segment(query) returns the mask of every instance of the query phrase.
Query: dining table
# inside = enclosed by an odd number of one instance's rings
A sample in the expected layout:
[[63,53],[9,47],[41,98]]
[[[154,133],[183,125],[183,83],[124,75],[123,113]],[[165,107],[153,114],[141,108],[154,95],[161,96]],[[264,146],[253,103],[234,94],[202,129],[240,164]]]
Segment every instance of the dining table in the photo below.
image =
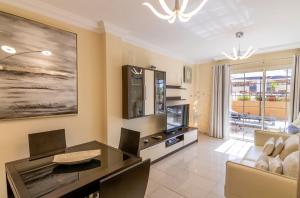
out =
[[22,159],[6,163],[5,163],[7,186],[7,193],[8,197],[25,198],[34,198],[41,197],[45,198],[62,197],[86,197],[100,189],[100,180],[112,175],[133,165],[141,161],[141,158],[130,154],[100,142],[94,141],[85,143],[66,148],[64,152],[67,153],[101,149],[101,154],[90,161],[85,163],[69,165],[58,164],[53,162],[54,156],[43,157],[43,158],[32,160],[29,158]]

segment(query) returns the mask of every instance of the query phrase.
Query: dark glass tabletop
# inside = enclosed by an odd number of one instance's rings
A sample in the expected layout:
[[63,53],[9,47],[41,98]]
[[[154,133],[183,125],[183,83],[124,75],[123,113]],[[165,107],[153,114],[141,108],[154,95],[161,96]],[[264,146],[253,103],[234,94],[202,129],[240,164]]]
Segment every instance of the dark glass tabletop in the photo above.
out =
[[59,165],[52,162],[53,156],[30,161],[29,159],[25,159],[7,163],[6,168],[8,180],[15,187],[14,192],[15,190],[20,197],[47,197],[62,196],[69,193],[90,183],[104,178],[112,174],[136,163],[142,160],[141,159],[104,144],[95,141],[87,143],[68,148],[65,152],[71,152],[88,150],[101,149],[101,155],[87,163],[76,165]]

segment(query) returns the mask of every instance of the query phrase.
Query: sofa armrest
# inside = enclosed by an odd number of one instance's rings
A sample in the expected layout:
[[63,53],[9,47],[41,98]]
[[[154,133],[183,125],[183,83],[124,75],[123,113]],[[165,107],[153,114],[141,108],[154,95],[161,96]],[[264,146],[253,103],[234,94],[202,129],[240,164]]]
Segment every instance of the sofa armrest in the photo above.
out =
[[229,161],[226,164],[225,194],[226,198],[280,198],[297,198],[297,180],[295,179],[289,178],[282,175],[275,174],[250,167],[240,164]]
[[265,142],[271,137],[274,137],[276,140],[278,137],[282,137],[284,141],[286,139],[290,136],[291,136],[290,134],[281,132],[261,131],[263,130],[255,130],[254,139],[254,144],[257,146],[264,146]]

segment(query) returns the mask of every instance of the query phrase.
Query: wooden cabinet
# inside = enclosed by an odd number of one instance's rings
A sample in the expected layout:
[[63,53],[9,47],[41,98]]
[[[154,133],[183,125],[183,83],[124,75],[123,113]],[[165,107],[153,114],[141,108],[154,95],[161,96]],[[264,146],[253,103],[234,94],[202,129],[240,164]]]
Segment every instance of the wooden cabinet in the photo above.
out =
[[[143,160],[150,158],[152,162],[155,162],[174,152],[175,152],[198,141],[198,129],[196,128],[188,127],[190,128],[185,128],[180,131],[170,134],[162,132],[161,132],[144,137],[141,138],[140,143],[140,156],[141,156]],[[151,137],[153,136],[160,136],[163,138],[159,139],[155,139]],[[145,142],[146,138],[148,140],[146,144]]]
[[162,114],[166,112],[166,73],[162,71],[152,70],[134,66],[126,65],[122,67],[123,104],[123,119],[130,119],[157,114]]
[[123,66],[122,70],[122,74],[123,98],[123,118],[128,119],[130,119],[144,116],[144,70],[141,68],[130,66]]
[[140,155],[143,159],[143,160],[147,159],[151,159],[151,161],[157,160],[158,159],[167,154],[166,151],[165,142],[161,142],[161,143],[155,145],[151,147],[144,149],[140,151]]
[[159,71],[155,71],[155,114],[165,114],[166,112],[166,72]]
[[197,129],[193,129],[195,130],[192,130],[184,134],[184,145],[187,145],[197,140],[198,138],[198,134]]
[[145,108],[145,116],[149,115],[153,115],[154,113],[154,71],[152,70],[144,70],[145,76],[144,84],[144,88]]

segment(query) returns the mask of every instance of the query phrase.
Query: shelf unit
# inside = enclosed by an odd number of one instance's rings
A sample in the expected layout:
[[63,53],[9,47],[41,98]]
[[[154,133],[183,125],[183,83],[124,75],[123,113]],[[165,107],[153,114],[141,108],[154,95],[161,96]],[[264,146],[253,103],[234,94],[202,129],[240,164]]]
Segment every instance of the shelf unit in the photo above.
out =
[[166,97],[166,100],[169,101],[180,101],[185,100],[187,99],[182,99],[181,96],[169,96],[171,97]]
[[166,88],[169,89],[173,89],[186,90],[186,88],[184,88],[178,85],[166,85]]

